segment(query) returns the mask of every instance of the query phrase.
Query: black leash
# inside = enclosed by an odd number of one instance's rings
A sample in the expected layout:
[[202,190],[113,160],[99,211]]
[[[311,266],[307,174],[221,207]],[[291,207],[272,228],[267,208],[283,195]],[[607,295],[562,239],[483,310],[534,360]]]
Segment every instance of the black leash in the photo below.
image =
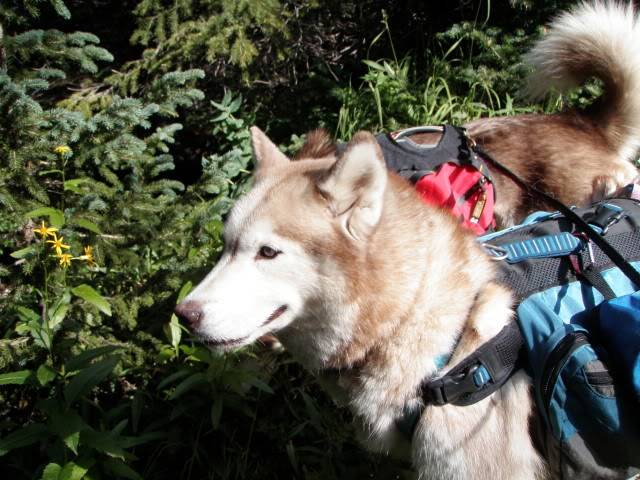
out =
[[571,221],[578,230],[582,232],[599,247],[636,286],[640,289],[640,273],[601,235],[593,229],[590,225],[567,206],[550,195],[534,186],[529,184],[503,164],[498,161],[478,144],[473,147],[476,152],[480,154],[492,165],[510,178],[525,191],[544,200],[548,204],[562,213],[567,219]]

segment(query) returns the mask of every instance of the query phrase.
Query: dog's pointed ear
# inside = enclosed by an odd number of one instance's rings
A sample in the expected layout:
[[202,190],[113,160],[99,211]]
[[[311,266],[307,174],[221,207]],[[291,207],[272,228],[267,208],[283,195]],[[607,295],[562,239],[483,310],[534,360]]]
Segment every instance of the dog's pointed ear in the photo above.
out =
[[267,136],[261,129],[253,125],[250,129],[252,147],[256,165],[256,170],[255,175],[258,179],[263,177],[270,168],[280,165],[285,165],[290,162],[289,158],[281,152],[278,148]]
[[375,138],[371,133],[363,131],[356,134],[330,169],[323,175],[318,183],[318,187],[321,193],[327,200],[334,215],[341,219],[341,223],[347,234],[357,240],[361,240],[367,237],[379,222],[382,212],[384,194],[387,182],[387,172],[382,152]]

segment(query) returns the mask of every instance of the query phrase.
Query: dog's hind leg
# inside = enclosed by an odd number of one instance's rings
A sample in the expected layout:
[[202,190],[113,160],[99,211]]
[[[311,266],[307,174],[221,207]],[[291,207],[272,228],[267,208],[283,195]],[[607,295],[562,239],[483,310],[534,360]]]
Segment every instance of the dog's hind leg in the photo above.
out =
[[623,191],[626,186],[633,183],[640,184],[640,176],[636,168],[629,163],[625,162],[615,166],[618,167],[609,174],[597,176],[593,180],[593,186],[590,203],[598,202],[613,197],[624,196]]

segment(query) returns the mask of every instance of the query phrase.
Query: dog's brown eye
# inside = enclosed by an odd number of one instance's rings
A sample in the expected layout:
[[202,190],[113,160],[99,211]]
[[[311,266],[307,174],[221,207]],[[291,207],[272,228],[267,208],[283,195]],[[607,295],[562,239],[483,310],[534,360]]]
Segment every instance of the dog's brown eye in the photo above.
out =
[[259,249],[258,254],[258,258],[268,259],[272,259],[276,257],[281,252],[274,249],[274,248],[267,246],[263,246]]

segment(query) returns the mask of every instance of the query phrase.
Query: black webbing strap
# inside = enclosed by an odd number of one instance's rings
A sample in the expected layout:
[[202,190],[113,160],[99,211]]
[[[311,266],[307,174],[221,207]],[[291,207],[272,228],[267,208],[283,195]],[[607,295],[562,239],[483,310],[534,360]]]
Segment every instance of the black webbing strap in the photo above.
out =
[[640,288],[640,273],[601,235],[596,232],[589,224],[564,204],[546,193],[527,183],[507,167],[498,161],[480,146],[475,144],[475,150],[483,156],[488,162],[508,176],[517,184],[526,191],[542,199],[551,206],[559,211],[569,220],[573,223],[576,228],[588,236],[588,238],[594,242],[637,287]]
[[514,321],[506,326],[494,337],[457,364],[442,377],[428,381],[421,386],[422,398],[425,404],[436,405],[454,404],[460,406],[470,405],[479,401],[498,390],[510,377],[516,368],[523,341],[518,325]]
[[402,417],[398,418],[395,423],[398,429],[410,439],[426,405],[442,406],[448,404],[453,404],[459,406],[471,405],[489,396],[502,387],[517,369],[523,342],[519,327],[514,321],[506,326],[494,337],[480,347],[456,365],[443,376],[425,381],[420,387],[420,395],[422,403],[405,406]]
[[600,272],[594,269],[592,265],[582,270],[579,274],[581,276],[603,296],[605,300],[611,300],[616,298],[615,292],[613,291]]

